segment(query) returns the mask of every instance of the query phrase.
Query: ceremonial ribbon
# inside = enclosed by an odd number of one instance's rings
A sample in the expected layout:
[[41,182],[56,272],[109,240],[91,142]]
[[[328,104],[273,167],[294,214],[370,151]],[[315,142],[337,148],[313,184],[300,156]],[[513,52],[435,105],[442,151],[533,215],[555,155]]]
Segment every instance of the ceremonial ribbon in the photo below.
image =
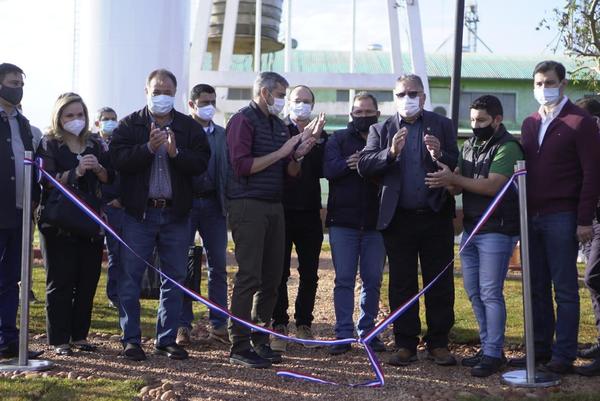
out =
[[[193,299],[201,303],[211,310],[216,311],[245,326],[255,331],[274,336],[287,341],[303,344],[327,346],[356,343],[360,344],[365,350],[375,376],[374,380],[356,384],[348,384],[353,387],[379,387],[385,384],[384,374],[378,359],[369,345],[370,341],[392,323],[409,308],[426,292],[433,286],[442,275],[446,273],[456,258],[449,262],[443,270],[429,283],[420,291],[373,328],[364,338],[350,338],[330,340],[309,340],[292,337],[282,334],[235,316],[228,310],[180,284],[147,261],[126,243],[102,217],[43,168],[42,160],[38,158],[34,161],[26,158],[23,163],[37,167],[39,182],[42,176],[47,178],[49,182],[73,202],[87,215],[98,224],[138,258],[164,278],[172,283]],[[511,185],[516,182],[518,176],[526,174],[526,170],[517,170],[493,199],[481,218],[460,249],[457,256],[461,254],[463,250],[473,237],[490,217]],[[283,370],[276,373],[280,376],[301,379],[322,384],[339,385],[339,383],[322,379],[312,375]]]

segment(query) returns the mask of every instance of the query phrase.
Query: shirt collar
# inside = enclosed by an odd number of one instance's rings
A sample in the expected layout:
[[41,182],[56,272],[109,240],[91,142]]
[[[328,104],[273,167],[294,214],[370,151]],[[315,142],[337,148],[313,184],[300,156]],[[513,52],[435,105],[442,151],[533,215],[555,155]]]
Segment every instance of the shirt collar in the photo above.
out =
[[214,131],[214,123],[211,121],[210,121],[208,126],[207,127],[203,127],[206,134],[212,134]]
[[0,104],[0,114],[4,114],[8,116],[9,117],[16,117],[20,112],[18,108],[16,107],[14,107],[12,112],[10,114],[6,113],[6,112],[2,106]]
[[546,112],[543,106],[540,106],[538,112],[541,117],[543,123],[547,122],[548,120],[552,120],[556,117],[558,116],[564,106],[568,101],[569,100],[567,96],[565,95],[562,100],[547,113]]

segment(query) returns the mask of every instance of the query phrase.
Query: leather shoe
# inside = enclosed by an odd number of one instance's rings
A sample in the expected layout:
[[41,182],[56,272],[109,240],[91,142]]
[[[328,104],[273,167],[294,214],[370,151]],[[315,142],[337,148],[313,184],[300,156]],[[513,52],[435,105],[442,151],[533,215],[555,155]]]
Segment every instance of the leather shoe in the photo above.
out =
[[589,364],[584,366],[580,366],[575,368],[575,372],[579,374],[580,375],[591,377],[592,376],[600,376],[600,357]]
[[[14,342],[14,343],[9,344],[2,348],[0,348],[0,359],[17,358],[19,355],[19,350],[18,343]],[[44,351],[28,351],[28,359],[35,359],[44,353]]]
[[461,365],[467,367],[473,367],[480,363],[482,358],[483,358],[483,350],[479,350],[475,355],[470,357],[466,357],[461,360]]
[[431,360],[438,365],[443,366],[453,366],[457,364],[457,362],[455,358],[446,347],[439,347],[439,348],[435,348],[428,350],[427,357],[428,360]]
[[271,361],[262,357],[256,353],[254,349],[251,348],[246,350],[236,352],[232,352],[229,359],[230,363],[236,365],[241,365],[246,367],[255,368],[267,368],[271,366]]
[[505,363],[505,359],[501,358],[492,357],[483,355],[480,362],[471,369],[471,375],[475,377],[487,377],[497,372],[502,368]]
[[581,350],[577,352],[577,356],[581,358],[588,359],[596,359],[600,357],[600,343],[596,343],[588,348]]
[[184,348],[180,346],[175,343],[167,345],[161,346],[155,346],[154,355],[166,355],[168,358],[176,360],[184,360],[189,357],[188,353]]
[[142,361],[146,359],[146,355],[140,345],[135,343],[127,343],[124,348],[121,354],[126,359],[134,361]]
[[406,366],[418,360],[416,350],[411,350],[407,348],[400,348],[389,358],[388,362],[390,365],[397,366]]
[[386,351],[386,347],[382,340],[378,337],[374,337],[369,344],[370,348],[375,352],[384,352]]
[[274,352],[268,344],[260,344],[253,347],[255,352],[262,358],[269,360],[272,364],[277,364],[282,362],[282,357],[280,353]]
[[[513,367],[521,368],[525,368],[526,366],[526,356],[522,356],[524,357],[517,358],[513,358],[508,361],[508,366]],[[535,365],[544,364],[548,363],[551,359],[551,356],[545,355],[536,355],[535,358]]]
[[352,349],[351,344],[337,344],[330,346],[328,351],[330,355],[340,355],[350,351]]
[[574,373],[574,368],[573,364],[555,359],[551,359],[549,362],[541,366],[540,370],[554,373],[563,375],[564,374],[569,374]]

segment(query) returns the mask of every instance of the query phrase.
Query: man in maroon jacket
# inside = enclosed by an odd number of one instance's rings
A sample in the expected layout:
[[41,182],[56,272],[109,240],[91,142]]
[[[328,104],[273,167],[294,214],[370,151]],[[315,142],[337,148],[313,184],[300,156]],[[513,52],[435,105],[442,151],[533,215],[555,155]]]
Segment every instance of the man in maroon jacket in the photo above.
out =
[[[576,358],[579,317],[579,300],[576,261],[578,249],[578,240],[584,243],[592,239],[592,221],[600,189],[600,135],[595,122],[590,115],[569,101],[564,92],[567,82],[565,78],[565,67],[556,61],[543,61],[534,68],[534,96],[540,104],[540,109],[524,120],[522,127],[522,142],[527,166],[527,193],[529,217],[529,231],[536,363],[544,363],[545,369],[557,373],[565,374],[573,371],[573,362]],[[552,298],[552,285],[557,305],[555,320]],[[510,361],[514,367],[524,363],[524,359]]]

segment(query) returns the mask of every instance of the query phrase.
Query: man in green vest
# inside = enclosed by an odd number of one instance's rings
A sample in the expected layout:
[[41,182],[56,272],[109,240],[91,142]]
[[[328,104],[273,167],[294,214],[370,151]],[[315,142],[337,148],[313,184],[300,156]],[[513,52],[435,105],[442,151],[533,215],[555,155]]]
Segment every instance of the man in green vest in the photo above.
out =
[[478,377],[486,377],[498,371],[506,361],[503,351],[506,316],[506,309],[503,294],[503,286],[511,256],[519,235],[519,209],[517,192],[511,188],[505,195],[495,211],[465,247],[466,241],[495,196],[511,177],[517,160],[523,160],[523,153],[520,144],[503,126],[503,108],[498,98],[490,95],[484,95],[474,101],[470,108],[470,117],[473,134],[463,145],[456,170],[452,173],[448,167],[438,161],[441,171],[427,174],[426,183],[431,188],[446,187],[451,193],[463,195],[464,227],[462,242],[461,264],[465,289],[470,300],[479,326],[481,349],[475,356],[463,359],[462,364],[471,367],[471,375]]

